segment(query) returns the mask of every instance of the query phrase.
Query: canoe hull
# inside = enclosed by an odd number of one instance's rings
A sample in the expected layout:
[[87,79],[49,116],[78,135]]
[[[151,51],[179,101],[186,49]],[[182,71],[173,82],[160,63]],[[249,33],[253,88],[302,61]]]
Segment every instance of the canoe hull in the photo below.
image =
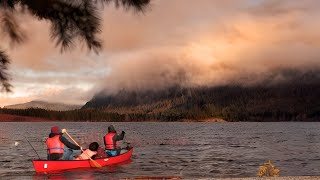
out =
[[[45,160],[34,160],[32,161],[35,171],[38,173],[42,173],[55,171],[59,171],[71,169],[80,168],[93,168],[97,167],[90,161],[92,160],[59,160],[55,161]],[[116,164],[130,160],[131,157],[133,152],[133,148],[132,148],[127,152],[118,156],[104,158],[102,159],[96,159],[95,161],[101,165],[102,166],[106,166]]]

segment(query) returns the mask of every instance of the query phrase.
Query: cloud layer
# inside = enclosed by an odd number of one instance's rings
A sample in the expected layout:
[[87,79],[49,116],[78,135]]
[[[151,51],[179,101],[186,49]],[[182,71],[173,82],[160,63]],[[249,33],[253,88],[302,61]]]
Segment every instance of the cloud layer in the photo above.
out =
[[13,60],[12,71],[15,94],[0,100],[0,104],[10,102],[14,99],[33,99],[53,100],[83,103],[88,100],[97,92],[103,89],[107,92],[115,92],[120,89],[158,89],[177,84],[184,86],[212,86],[233,83],[253,84],[263,79],[275,70],[283,68],[318,69],[320,54],[318,50],[320,46],[320,35],[318,31],[320,24],[317,20],[320,16],[320,2],[315,0],[298,1],[286,0],[281,1],[273,0],[228,0],[224,1],[216,0],[152,0],[150,9],[146,11],[144,15],[117,10],[112,6],[106,7],[102,13],[104,23],[101,37],[104,41],[104,50],[98,55],[89,53],[80,45],[75,51],[60,54],[59,49],[55,48],[49,38],[49,25],[44,22],[39,22],[30,18],[25,19],[22,25],[29,35],[28,41],[21,46],[10,50],[10,54]]
[[309,70],[319,68],[319,60],[320,56],[318,52],[320,36],[317,31],[320,23],[313,20],[320,16],[319,8],[320,3],[316,1],[275,1],[271,0],[257,1],[240,0],[236,1],[219,1],[207,0],[198,1],[186,0],[183,4],[179,1],[154,1],[153,9],[143,17],[123,16],[114,11],[106,22],[110,23],[109,31],[105,29],[104,33],[109,41],[106,47],[109,52],[115,51],[113,61],[110,61],[111,73],[105,78],[109,85],[104,86],[108,93],[110,89],[114,92],[119,89],[158,89],[177,84],[185,86],[212,86],[233,83],[251,84],[263,80],[276,70],[289,68]]

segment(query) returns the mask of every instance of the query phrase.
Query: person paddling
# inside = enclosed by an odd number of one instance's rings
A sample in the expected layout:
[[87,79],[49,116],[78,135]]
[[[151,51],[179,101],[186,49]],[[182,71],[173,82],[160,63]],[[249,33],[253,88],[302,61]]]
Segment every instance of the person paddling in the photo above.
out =
[[104,136],[105,152],[110,156],[116,156],[120,154],[121,149],[118,145],[118,141],[123,140],[125,134],[124,130],[119,136],[117,133],[113,125],[110,125],[108,128],[108,133]]
[[73,152],[69,149],[78,150],[80,150],[80,147],[70,142],[64,137],[62,135],[60,128],[57,126],[53,126],[51,129],[51,134],[50,132],[49,137],[46,141],[47,146],[48,160],[58,160],[60,159],[67,160],[71,159],[71,156]]

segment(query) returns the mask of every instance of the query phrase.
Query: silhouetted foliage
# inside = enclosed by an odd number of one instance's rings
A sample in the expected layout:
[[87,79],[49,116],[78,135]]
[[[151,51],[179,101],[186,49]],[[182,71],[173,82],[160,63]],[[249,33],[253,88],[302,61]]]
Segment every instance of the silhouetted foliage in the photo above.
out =
[[0,81],[2,84],[1,92],[3,90],[7,92],[10,92],[11,90],[11,86],[9,82],[9,76],[7,72],[8,65],[10,62],[9,57],[4,53],[6,52],[0,51]]
[[[27,13],[40,20],[45,20],[51,23],[51,38],[56,41],[56,45],[61,47],[61,51],[63,51],[71,48],[75,45],[75,41],[79,40],[87,45],[88,49],[97,52],[102,48],[102,41],[96,37],[102,31],[100,30],[101,22],[98,11],[103,3],[109,3],[114,2],[117,7],[123,7],[128,10],[128,9],[132,8],[136,11],[143,12],[147,5],[149,4],[150,0],[74,0],[70,1],[66,0],[0,0],[0,14],[1,28],[3,29],[3,33],[9,37],[13,43],[21,43],[25,38],[25,36],[21,30],[17,21],[13,16],[18,13],[23,14]],[[0,80],[5,91],[10,91],[9,79],[5,71],[7,68],[8,63],[1,62],[2,66],[0,69],[0,73],[4,75]],[[2,50],[0,58],[4,59],[6,56]]]
[[102,111],[94,110],[82,110],[60,111],[54,111],[37,108],[21,109],[10,109],[0,108],[0,113],[16,115],[21,116],[27,116],[41,118],[45,118],[49,120],[70,121],[121,121],[126,118],[124,117],[126,116],[116,113],[106,113]]

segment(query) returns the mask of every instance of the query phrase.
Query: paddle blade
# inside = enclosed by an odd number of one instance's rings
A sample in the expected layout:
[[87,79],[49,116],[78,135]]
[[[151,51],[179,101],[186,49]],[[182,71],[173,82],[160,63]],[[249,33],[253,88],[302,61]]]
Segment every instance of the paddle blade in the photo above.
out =
[[99,163],[92,159],[90,159],[90,164],[92,167],[101,168],[102,167]]

